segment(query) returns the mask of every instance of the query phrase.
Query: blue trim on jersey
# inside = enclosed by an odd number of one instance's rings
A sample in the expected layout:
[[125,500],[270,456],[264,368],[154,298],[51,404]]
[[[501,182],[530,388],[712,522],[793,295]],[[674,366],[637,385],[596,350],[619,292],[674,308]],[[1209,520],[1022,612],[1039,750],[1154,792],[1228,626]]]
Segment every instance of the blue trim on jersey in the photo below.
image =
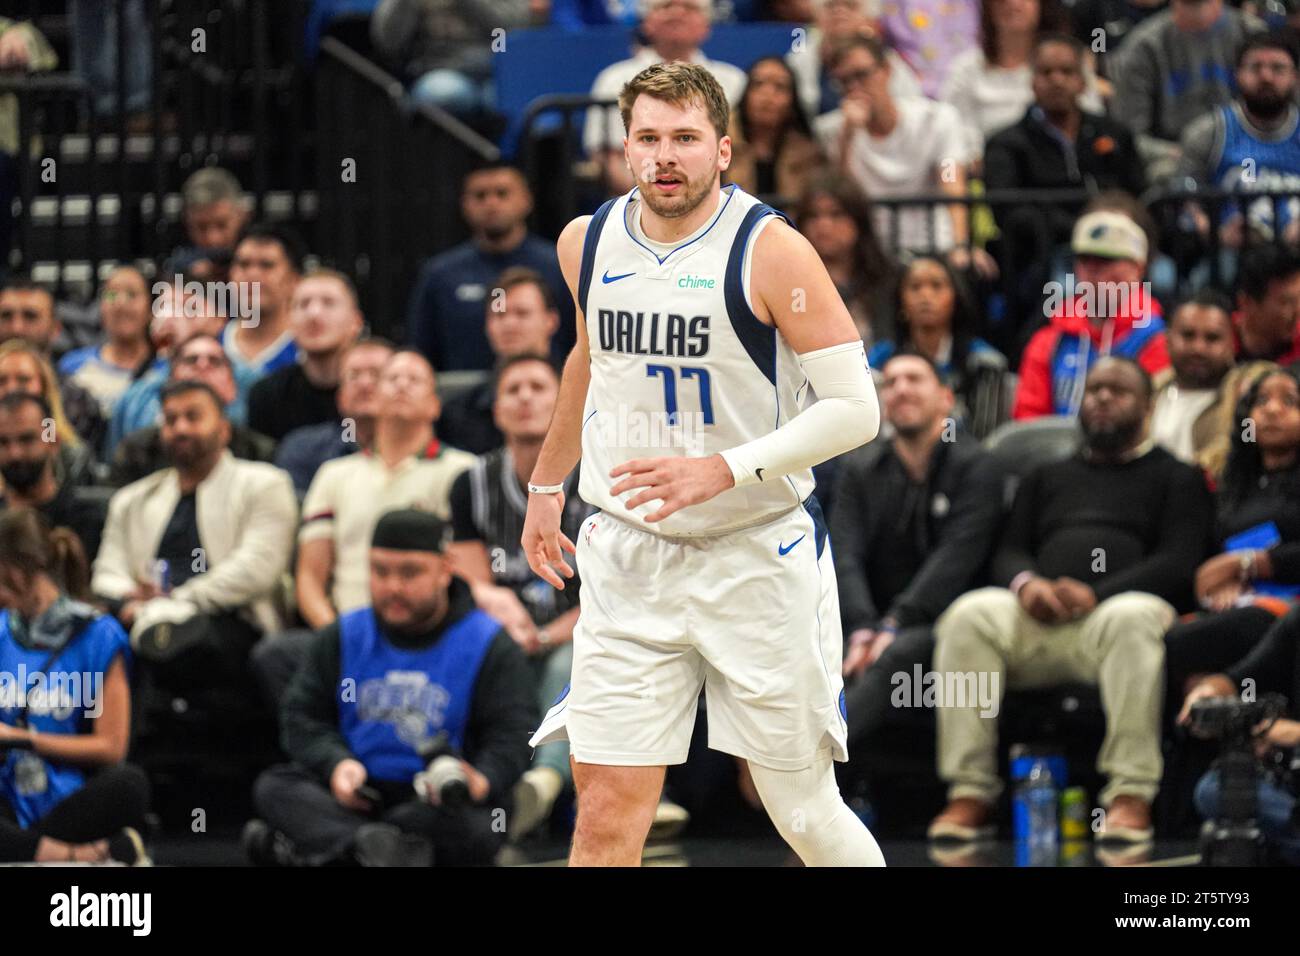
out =
[[659,265],[663,265],[670,256],[683,249],[703,239],[719,221],[735,193],[736,185],[731,184],[721,190],[727,193],[727,197],[712,221],[704,231],[694,238],[674,248],[661,257],[638,239],[632,232],[625,216],[624,221],[625,230],[632,241],[655,258]]
[[751,309],[746,299],[743,285],[744,257],[750,236],[760,220],[769,215],[777,215],[789,223],[789,217],[768,205],[759,203],[749,210],[738,229],[729,254],[724,281],[724,297],[729,318],[736,336],[747,353],[770,382],[776,386],[776,327],[763,324]]
[[826,542],[828,538],[828,530],[823,511],[820,504],[814,495],[810,495],[801,503],[813,521],[814,526],[817,558],[820,559]]
[[602,204],[589,222],[583,245],[578,290],[578,304],[585,317],[587,310],[587,298],[594,270],[595,254],[600,235],[611,208],[617,202],[619,197],[615,197]]

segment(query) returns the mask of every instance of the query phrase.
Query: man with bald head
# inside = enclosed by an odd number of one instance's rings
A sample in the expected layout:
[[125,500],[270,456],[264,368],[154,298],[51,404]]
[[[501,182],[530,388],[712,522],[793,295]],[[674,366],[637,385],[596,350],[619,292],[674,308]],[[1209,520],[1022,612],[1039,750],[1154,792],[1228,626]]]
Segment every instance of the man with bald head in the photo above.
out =
[[405,350],[394,353],[384,365],[379,384],[381,402],[372,444],[360,452],[324,463],[316,474],[304,500],[296,579],[299,611],[310,626],[319,629],[334,620],[337,615],[367,604],[367,547],[375,521],[380,513],[397,507],[420,507],[447,518],[452,480],[476,461],[472,455],[440,444],[433,427],[441,411],[433,368],[418,352]]
[[1032,469],[1021,482],[992,567],[992,579],[1002,586],[973,590],[955,601],[937,621],[934,669],[949,687],[958,683],[947,675],[976,675],[990,687],[992,700],[943,699],[937,712],[939,774],[949,786],[949,804],[929,827],[932,840],[972,840],[991,834],[994,808],[1002,786],[997,774],[997,714],[1005,689],[1042,688],[1072,682],[1098,685],[1108,725],[1096,768],[1110,780],[1099,796],[1106,813],[1099,839],[1140,843],[1152,838],[1150,807],[1161,777],[1160,726],[1165,633],[1178,613],[1193,608],[1192,587],[1197,567],[1207,550],[1213,508],[1203,474],[1154,444],[1145,432],[1153,391],[1146,372],[1132,360],[1111,357],[1099,360],[1087,375],[1079,415],[1083,441],[1077,454]]

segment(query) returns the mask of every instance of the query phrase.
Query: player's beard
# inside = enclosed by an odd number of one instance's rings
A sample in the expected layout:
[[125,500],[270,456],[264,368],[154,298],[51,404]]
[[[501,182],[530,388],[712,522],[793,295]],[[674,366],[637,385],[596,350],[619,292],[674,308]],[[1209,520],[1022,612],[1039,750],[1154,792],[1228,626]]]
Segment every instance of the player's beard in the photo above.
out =
[[647,206],[654,214],[665,219],[679,218],[688,215],[700,205],[711,193],[718,181],[719,172],[715,169],[707,180],[695,181],[688,178],[682,173],[677,173],[682,179],[684,188],[681,195],[671,196],[660,196],[653,191],[653,183],[643,183],[639,191]]

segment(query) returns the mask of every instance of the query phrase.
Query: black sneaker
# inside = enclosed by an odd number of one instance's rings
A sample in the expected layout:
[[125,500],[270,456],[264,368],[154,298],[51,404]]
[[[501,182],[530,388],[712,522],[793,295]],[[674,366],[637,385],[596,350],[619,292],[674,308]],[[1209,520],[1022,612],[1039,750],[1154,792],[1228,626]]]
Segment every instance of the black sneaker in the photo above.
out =
[[366,823],[358,829],[354,838],[353,851],[356,860],[362,867],[430,867],[433,862],[433,847],[430,841],[420,836],[404,833],[392,824],[380,823]]
[[264,820],[252,819],[244,827],[241,838],[241,843],[247,857],[254,866],[275,867],[290,867],[302,865],[289,838],[281,832],[270,827]]
[[110,859],[131,866],[153,866],[152,860],[148,855],[142,838],[138,831],[130,827],[125,827],[108,839],[108,851]]

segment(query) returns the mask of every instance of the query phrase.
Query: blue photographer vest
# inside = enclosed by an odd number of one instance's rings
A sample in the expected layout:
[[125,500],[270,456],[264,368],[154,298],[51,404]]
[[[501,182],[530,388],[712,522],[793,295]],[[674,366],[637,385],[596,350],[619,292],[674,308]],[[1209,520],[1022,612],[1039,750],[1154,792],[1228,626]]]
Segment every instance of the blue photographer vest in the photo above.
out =
[[461,750],[478,672],[501,624],[479,609],[470,612],[445,631],[441,638],[427,648],[408,650],[396,647],[383,636],[371,608],[365,606],[340,617],[340,728],[351,750],[373,779],[408,782],[426,766],[418,749],[444,730],[453,748]]

